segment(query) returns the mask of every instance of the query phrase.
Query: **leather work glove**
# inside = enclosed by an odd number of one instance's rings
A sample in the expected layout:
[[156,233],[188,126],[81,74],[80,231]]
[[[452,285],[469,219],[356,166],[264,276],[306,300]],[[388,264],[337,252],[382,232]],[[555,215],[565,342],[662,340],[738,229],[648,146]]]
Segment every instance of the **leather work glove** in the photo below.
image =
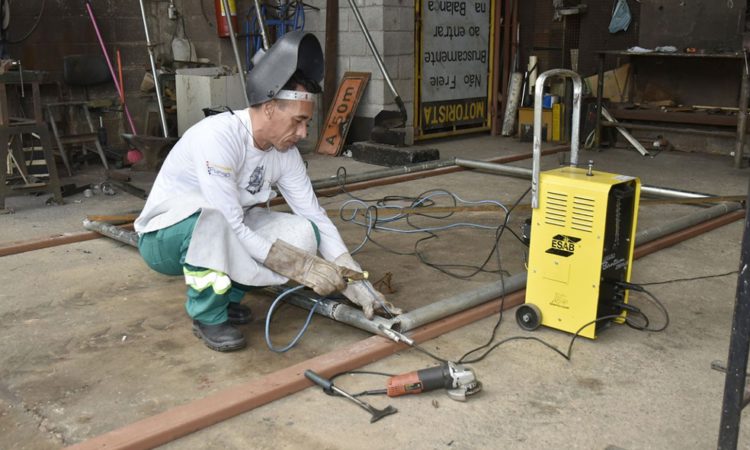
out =
[[[352,281],[348,283],[346,288],[341,292],[345,297],[362,308],[364,315],[369,319],[373,318],[376,310],[382,311],[388,315],[394,316],[402,314],[402,310],[387,302],[384,296],[374,288],[370,282],[366,280]],[[352,257],[349,253],[344,253],[335,260],[336,264],[344,268],[342,272],[346,277],[351,277],[352,272],[345,271],[348,269],[358,274],[362,272],[361,268]]]
[[346,283],[338,266],[319,257],[304,251],[281,240],[277,239],[273,244],[263,264],[270,269],[284,276],[311,288],[320,296],[326,296],[334,292],[343,291],[346,287]]

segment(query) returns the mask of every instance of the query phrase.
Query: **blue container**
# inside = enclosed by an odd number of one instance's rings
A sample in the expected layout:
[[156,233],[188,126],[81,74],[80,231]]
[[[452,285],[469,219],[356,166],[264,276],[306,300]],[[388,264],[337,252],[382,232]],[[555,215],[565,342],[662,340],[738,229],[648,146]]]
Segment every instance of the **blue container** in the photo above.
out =
[[558,99],[557,96],[549,94],[545,94],[543,97],[543,108],[552,108],[552,105],[556,103]]

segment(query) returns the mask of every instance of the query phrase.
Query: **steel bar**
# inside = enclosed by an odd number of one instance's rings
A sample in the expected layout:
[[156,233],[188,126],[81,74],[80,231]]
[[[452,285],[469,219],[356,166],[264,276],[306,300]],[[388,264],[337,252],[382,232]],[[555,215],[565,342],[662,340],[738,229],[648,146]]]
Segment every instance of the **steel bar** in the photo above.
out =
[[[249,100],[247,93],[247,89],[244,70],[237,45],[235,33],[233,28],[231,11],[229,8],[228,0],[222,0],[222,4],[225,12],[225,16],[229,32],[229,36],[232,46],[235,58],[245,100],[247,107],[250,107]],[[267,37],[265,33],[265,27],[260,9],[260,5],[258,0],[255,0],[255,8],[257,12],[263,40],[264,50],[269,48]]]
[[[615,124],[615,128],[639,153],[643,156],[648,156],[649,152],[643,147],[644,146],[624,128]],[[601,108],[601,113],[605,118],[610,123],[618,124],[618,122],[609,112],[603,105]]]
[[616,122],[602,121],[600,125],[604,127],[611,127],[638,130],[669,132],[714,137],[735,137],[737,133],[728,131],[706,130],[701,130],[689,128],[670,127],[654,125],[640,124],[625,122]]
[[[159,111],[159,115],[162,127],[164,137],[169,137],[168,127],[167,126],[166,117],[160,84],[158,71],[157,71],[153,47],[150,37],[149,29],[143,0],[139,0],[147,47],[151,69],[153,75],[154,83]],[[137,134],[133,128],[131,127],[133,135]]]
[[[261,4],[259,0],[253,0],[256,13],[256,17],[258,21],[259,26],[264,50],[268,50],[270,48],[270,44],[266,27],[265,22],[261,8]],[[230,34],[233,35],[231,22],[229,25]],[[227,5],[227,0],[222,0],[226,9]],[[228,11],[226,16],[228,21],[230,19],[230,15]],[[229,11],[229,9],[224,10]]]
[[[502,164],[497,164],[485,161],[481,161],[458,158],[456,157],[455,162],[457,166],[474,169],[482,170],[503,175],[522,177],[528,179],[532,177],[532,170],[530,169]],[[641,189],[641,193],[645,195],[663,198],[689,199],[706,198],[714,197],[714,195],[662,187],[646,185],[642,185]]]
[[[429,177],[448,174],[466,170],[465,168],[456,166],[448,166],[439,168],[392,176],[354,183],[348,184],[345,186],[348,191],[354,191],[379,186],[387,185]],[[492,159],[488,162],[507,163],[527,159],[532,155],[527,153],[506,156]],[[315,191],[319,195],[333,195],[341,193],[341,186],[334,186]],[[542,151],[542,156],[554,154],[568,149],[568,146],[555,146]],[[271,202],[271,206],[283,203],[283,198],[276,198]]]
[[628,121],[632,120],[639,121],[675,123],[699,125],[736,127],[737,123],[737,117],[732,115],[723,115],[693,112],[684,112],[653,110],[637,110],[618,108],[614,108],[609,111],[615,119]]
[[[379,336],[375,336],[236,386],[218,392],[210,396],[187,403],[75,445],[68,448],[78,450],[100,449],[121,450],[137,450],[153,448],[294,393],[313,385],[302,375],[304,370],[311,369],[324,376],[330,377],[338,373],[358,368],[388,356],[408,347],[404,344],[391,341]],[[414,330],[409,335],[415,342],[420,343],[494,314],[517,306],[524,301],[525,289],[506,295],[504,300],[491,301]],[[647,244],[652,247],[658,247],[660,239]],[[673,244],[664,238],[668,246]]]
[[[99,233],[87,231],[88,232],[82,232],[50,236],[45,238],[14,242],[0,246],[0,257],[12,255],[26,252],[41,249],[62,245],[96,239],[103,236]],[[133,230],[133,224],[123,225],[122,228]]]

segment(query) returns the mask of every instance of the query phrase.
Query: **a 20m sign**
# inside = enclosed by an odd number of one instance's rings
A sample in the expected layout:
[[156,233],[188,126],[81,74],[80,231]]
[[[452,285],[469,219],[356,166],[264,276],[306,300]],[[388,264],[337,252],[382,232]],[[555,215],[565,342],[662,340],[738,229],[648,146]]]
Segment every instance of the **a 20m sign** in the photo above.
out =
[[422,128],[425,130],[431,130],[451,128],[455,126],[472,125],[481,125],[487,120],[487,102],[486,98],[475,98],[473,99],[465,99],[436,102],[423,103],[421,109]]

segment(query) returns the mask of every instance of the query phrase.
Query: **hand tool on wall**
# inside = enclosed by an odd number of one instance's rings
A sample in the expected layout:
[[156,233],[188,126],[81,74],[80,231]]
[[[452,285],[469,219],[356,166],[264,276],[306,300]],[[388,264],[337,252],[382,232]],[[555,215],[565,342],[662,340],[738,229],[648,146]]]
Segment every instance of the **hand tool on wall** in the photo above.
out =
[[473,370],[452,362],[448,362],[437,366],[391,377],[387,384],[387,396],[394,397],[409,394],[416,394],[442,388],[446,390],[448,396],[453,400],[464,401],[481,391],[483,385],[477,379]]
[[371,413],[372,416],[369,422],[373,423],[386,416],[397,413],[397,409],[389,405],[384,409],[380,410],[365,402],[359,399],[358,399],[334,385],[332,381],[323,377],[311,370],[306,370],[304,373],[305,377],[312,381],[323,389],[323,391],[330,395],[335,393],[348,399],[367,411]]

